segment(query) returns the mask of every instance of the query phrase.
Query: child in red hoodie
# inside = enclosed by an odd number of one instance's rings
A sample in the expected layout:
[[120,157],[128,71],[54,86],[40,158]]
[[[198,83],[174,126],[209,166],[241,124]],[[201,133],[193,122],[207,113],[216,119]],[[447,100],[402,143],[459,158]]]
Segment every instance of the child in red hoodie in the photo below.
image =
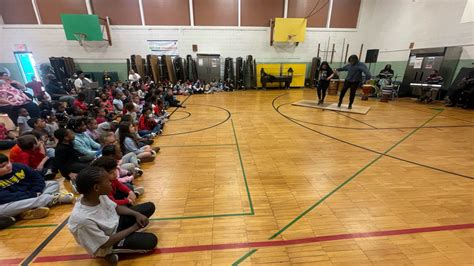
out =
[[156,136],[154,135],[161,134],[161,124],[155,121],[151,108],[145,108],[142,114],[139,119],[138,128],[139,129],[138,133],[140,136],[149,135]]
[[82,93],[78,93],[76,101],[75,99],[73,105],[76,108],[80,109],[80,110],[85,113],[88,111],[88,107],[86,102],[85,104],[85,94],[81,92]]
[[107,156],[103,156],[93,162],[91,166],[96,166],[102,168],[109,174],[109,178],[111,182],[112,188],[111,192],[108,195],[109,198],[118,205],[135,205],[136,203],[137,197],[144,193],[144,188],[140,187],[134,187],[132,183],[122,184],[117,178],[117,163],[115,159]]

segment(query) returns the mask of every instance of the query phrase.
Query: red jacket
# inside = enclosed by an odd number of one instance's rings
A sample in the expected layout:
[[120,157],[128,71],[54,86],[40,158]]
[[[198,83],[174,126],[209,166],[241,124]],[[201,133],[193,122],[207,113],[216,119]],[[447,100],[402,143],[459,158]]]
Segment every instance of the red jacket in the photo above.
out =
[[146,130],[150,131],[158,124],[152,119],[148,119],[145,115],[141,115],[139,120],[138,127],[139,130]]
[[87,111],[88,109],[87,105],[86,103],[82,101],[82,102],[77,99],[76,99],[73,104],[73,105],[78,107],[79,108],[84,111]]
[[123,192],[123,193],[128,195],[129,194],[131,190],[128,187],[121,183],[120,182],[118,179],[113,179],[115,180],[111,181],[112,185],[112,190],[109,194],[108,197],[114,202],[118,205],[127,205],[130,203],[128,199],[129,198],[119,199],[115,199],[115,197],[114,197],[116,192],[119,191]]
[[45,155],[38,150],[31,151],[27,150],[25,151],[21,149],[18,145],[15,145],[10,151],[10,161],[13,163],[22,163],[34,169],[36,169],[41,161],[45,158]]

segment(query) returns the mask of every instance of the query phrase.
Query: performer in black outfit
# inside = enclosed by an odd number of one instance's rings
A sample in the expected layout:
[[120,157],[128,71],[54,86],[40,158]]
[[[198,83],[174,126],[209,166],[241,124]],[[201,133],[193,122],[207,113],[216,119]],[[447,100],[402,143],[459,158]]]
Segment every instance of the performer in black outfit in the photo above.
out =
[[392,76],[394,75],[394,72],[391,67],[391,64],[387,64],[384,69],[382,69],[379,73],[379,75],[383,75]]
[[352,105],[354,101],[357,88],[361,86],[363,82],[362,73],[366,74],[365,75],[365,80],[369,80],[371,77],[371,75],[367,68],[365,64],[359,61],[358,57],[355,55],[351,55],[348,60],[349,64],[348,64],[341,68],[336,69],[336,75],[338,71],[348,71],[347,77],[345,78],[345,82],[340,94],[338,106],[340,108],[341,105],[346,92],[350,87],[350,97],[348,109],[352,109]]
[[324,104],[324,99],[326,95],[326,92],[329,86],[330,82],[330,81],[334,75],[334,73],[330,66],[329,66],[328,62],[324,61],[323,63],[322,61],[319,71],[319,77],[317,87],[317,92],[318,98],[319,100],[318,105],[320,105]]

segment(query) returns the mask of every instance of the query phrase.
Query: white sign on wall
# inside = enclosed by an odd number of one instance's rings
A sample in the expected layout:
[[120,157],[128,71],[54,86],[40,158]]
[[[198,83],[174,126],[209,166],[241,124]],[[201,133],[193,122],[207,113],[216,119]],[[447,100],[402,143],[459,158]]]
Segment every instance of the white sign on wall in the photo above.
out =
[[150,50],[151,54],[158,55],[178,55],[177,52],[177,40],[147,40],[148,46]]
[[420,69],[422,65],[423,59],[423,57],[419,57],[415,59],[414,68],[415,69]]

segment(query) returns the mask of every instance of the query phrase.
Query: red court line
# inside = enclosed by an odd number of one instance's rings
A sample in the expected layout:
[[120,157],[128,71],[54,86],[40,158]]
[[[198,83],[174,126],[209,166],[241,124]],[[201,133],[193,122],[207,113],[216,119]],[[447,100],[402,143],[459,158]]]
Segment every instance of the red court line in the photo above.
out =
[[[323,236],[289,240],[265,241],[258,242],[236,243],[209,245],[189,246],[165,248],[160,248],[153,251],[154,254],[179,253],[206,251],[232,249],[270,247],[293,245],[313,243],[348,239],[363,238],[387,236],[413,234],[431,232],[447,231],[467,229],[474,229],[474,223],[469,223],[467,224],[463,224],[417,228],[407,229],[389,230],[368,232],[348,234],[343,234]],[[49,256],[40,257],[36,258],[35,263],[44,262],[53,262],[91,259],[93,258],[86,254],[79,254],[77,255]],[[2,264],[3,260],[0,260],[0,264]]]
[[17,265],[21,263],[23,259],[21,258],[14,258],[12,259],[0,259],[0,265]]

